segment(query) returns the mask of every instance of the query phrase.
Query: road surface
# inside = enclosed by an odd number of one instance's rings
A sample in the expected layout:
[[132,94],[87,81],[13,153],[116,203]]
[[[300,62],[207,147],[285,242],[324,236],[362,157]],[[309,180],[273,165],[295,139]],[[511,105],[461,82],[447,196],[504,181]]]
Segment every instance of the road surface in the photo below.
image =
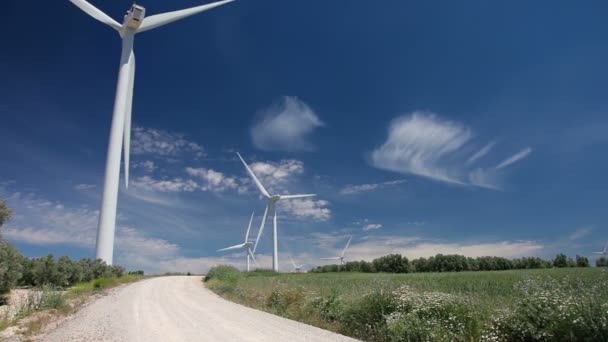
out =
[[294,321],[242,306],[223,299],[204,287],[200,277],[173,276],[148,279],[125,286],[83,308],[70,319],[42,338],[42,341],[56,342],[79,341],[143,341],[147,342],[162,341],[269,341],[275,342],[290,341],[356,341],[347,337]]

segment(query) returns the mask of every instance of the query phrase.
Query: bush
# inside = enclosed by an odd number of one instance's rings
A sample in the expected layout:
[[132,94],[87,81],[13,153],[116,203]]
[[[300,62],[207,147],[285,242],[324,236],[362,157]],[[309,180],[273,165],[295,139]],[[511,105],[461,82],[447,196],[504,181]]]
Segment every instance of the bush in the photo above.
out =
[[5,294],[9,292],[18,282],[22,275],[22,266],[24,258],[16,249],[9,244],[1,240],[0,241],[0,305],[3,305],[5,301]]
[[468,341],[477,340],[479,335],[479,326],[478,321],[474,316],[472,307],[462,298],[455,295],[438,292],[418,292],[405,285],[394,291],[395,311],[387,317],[387,328],[391,341]]
[[319,315],[322,319],[328,322],[334,322],[339,320],[342,318],[344,310],[344,304],[342,299],[338,291],[333,291],[331,295],[325,297],[321,296],[312,298],[309,302],[309,304]]
[[396,308],[393,294],[381,291],[377,291],[367,295],[358,300],[351,302],[345,310],[342,316],[341,323],[342,333],[365,340],[382,341],[386,340],[387,332],[386,321],[386,317],[394,312]]
[[608,341],[608,304],[606,300],[608,296],[608,279],[604,276],[603,280],[593,284],[588,284],[581,280],[573,281],[567,277],[559,281],[552,278],[546,279],[537,278],[525,280],[519,283],[516,288],[520,296],[516,302],[513,310],[505,311],[493,317],[491,324],[482,337],[484,341]]
[[234,267],[230,265],[220,265],[211,268],[207,273],[203,280],[205,283],[213,279],[216,279],[220,281],[237,281],[242,275],[240,271]]

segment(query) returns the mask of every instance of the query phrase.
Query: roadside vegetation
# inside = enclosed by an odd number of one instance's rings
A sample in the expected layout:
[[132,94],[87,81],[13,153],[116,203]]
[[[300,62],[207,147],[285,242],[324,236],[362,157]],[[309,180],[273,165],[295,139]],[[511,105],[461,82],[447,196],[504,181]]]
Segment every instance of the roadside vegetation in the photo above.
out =
[[[23,329],[28,334],[36,333],[48,320],[55,319],[54,315],[41,315],[34,317],[38,313],[52,311],[52,314],[68,314],[74,312],[90,295],[118,285],[138,280],[143,278],[143,271],[126,272],[124,267],[116,265],[110,266],[101,260],[96,260],[85,258],[78,260],[72,260],[66,256],[55,258],[50,254],[41,258],[27,258],[11,245],[2,239],[0,234],[0,331],[17,324],[21,321],[25,321]],[[0,199],[0,227],[10,219],[12,212],[5,202]],[[7,306],[10,297],[11,291],[17,289],[22,292],[24,297],[19,299],[17,305]]]
[[478,272],[470,271],[458,272],[402,274],[346,272],[334,273],[280,274],[267,271],[241,272],[230,266],[218,266],[210,270],[205,280],[208,287],[225,298],[248,306],[367,341],[608,341],[608,270],[601,268],[558,268]]

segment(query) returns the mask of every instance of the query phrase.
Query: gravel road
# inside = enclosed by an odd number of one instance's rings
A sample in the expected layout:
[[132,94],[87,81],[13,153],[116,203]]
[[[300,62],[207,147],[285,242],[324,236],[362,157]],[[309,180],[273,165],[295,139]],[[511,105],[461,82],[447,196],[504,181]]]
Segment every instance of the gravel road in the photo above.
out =
[[223,299],[204,287],[200,277],[173,276],[153,278],[131,284],[119,289],[83,308],[70,319],[43,337],[41,341],[143,341],[147,342],[160,341],[269,341],[275,342],[290,341],[356,341],[350,338],[301,323],[242,306]]

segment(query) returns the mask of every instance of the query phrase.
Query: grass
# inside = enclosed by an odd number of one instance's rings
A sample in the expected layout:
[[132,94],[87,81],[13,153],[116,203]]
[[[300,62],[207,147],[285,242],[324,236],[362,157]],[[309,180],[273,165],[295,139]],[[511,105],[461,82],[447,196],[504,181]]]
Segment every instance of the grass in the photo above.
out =
[[[358,273],[333,273],[279,274],[264,272],[230,272],[226,279],[216,277],[209,280],[207,286],[224,297],[248,306],[369,341],[470,341],[483,340],[508,341],[522,330],[521,326],[539,325],[537,316],[527,311],[542,312],[552,324],[541,326],[536,334],[518,335],[517,339],[529,341],[578,340],[565,338],[553,339],[547,336],[556,336],[558,330],[576,331],[577,336],[592,336],[586,340],[594,340],[594,333],[608,330],[601,319],[587,318],[589,311],[608,319],[608,290],[596,285],[608,283],[608,271],[597,268],[553,269],[447,273],[380,274]],[[571,310],[573,316],[582,315],[587,335],[575,328],[554,314],[562,310]],[[545,308],[546,304],[532,299],[539,296],[555,303],[573,302],[570,308]],[[496,328],[500,325],[511,324],[510,328]],[[547,287],[549,292],[539,293],[540,289]]]

